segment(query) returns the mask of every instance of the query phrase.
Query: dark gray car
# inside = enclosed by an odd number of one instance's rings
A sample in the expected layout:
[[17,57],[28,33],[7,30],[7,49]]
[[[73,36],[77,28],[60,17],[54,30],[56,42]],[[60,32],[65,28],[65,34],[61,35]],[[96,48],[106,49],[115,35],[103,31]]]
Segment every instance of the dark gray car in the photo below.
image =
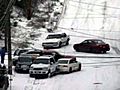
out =
[[32,56],[21,56],[18,58],[18,62],[16,63],[15,70],[16,72],[29,71],[29,69],[34,59]]

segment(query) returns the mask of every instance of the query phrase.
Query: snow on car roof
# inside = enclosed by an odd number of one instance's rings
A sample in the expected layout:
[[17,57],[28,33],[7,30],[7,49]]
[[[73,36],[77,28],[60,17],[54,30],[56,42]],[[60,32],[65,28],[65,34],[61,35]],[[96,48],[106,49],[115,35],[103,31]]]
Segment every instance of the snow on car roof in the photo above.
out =
[[47,35],[49,35],[60,34],[66,33],[64,32],[57,32],[55,33],[51,33]]
[[41,56],[37,57],[37,59],[41,58],[45,58],[49,59],[54,56],[50,55],[43,55],[45,56]]
[[58,60],[71,60],[73,58],[61,58]]

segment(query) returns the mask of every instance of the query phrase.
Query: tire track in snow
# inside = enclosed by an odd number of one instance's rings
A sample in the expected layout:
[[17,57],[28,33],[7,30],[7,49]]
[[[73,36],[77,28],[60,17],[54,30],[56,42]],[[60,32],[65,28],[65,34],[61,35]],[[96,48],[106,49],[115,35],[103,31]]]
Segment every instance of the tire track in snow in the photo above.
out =
[[120,50],[116,47],[112,47],[113,49],[116,53],[116,54],[120,54]]

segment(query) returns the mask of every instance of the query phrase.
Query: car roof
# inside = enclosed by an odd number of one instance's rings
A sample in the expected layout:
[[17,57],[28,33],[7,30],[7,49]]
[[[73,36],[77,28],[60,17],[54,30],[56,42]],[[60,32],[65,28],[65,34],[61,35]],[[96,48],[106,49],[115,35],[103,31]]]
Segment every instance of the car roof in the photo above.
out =
[[57,61],[62,60],[71,60],[73,58],[61,58]]
[[85,39],[87,40],[94,41],[98,40],[99,41],[100,40],[101,42],[101,39]]
[[47,34],[49,35],[53,35],[56,34],[54,35],[59,34],[67,34],[64,32],[58,32],[54,33]]
[[49,59],[53,57],[52,55],[43,55],[45,56],[40,56],[35,59],[41,59],[44,58],[42,59],[46,58]]

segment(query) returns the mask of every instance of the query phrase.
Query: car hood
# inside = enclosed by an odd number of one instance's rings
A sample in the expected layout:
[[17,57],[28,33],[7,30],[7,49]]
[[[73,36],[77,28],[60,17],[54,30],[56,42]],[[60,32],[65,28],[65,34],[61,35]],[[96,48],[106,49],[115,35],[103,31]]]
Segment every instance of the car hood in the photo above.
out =
[[62,39],[45,39],[47,40],[43,41],[43,43],[52,42],[58,42]]
[[49,67],[49,64],[45,64],[39,63],[41,64],[32,64],[31,67],[38,68]]

